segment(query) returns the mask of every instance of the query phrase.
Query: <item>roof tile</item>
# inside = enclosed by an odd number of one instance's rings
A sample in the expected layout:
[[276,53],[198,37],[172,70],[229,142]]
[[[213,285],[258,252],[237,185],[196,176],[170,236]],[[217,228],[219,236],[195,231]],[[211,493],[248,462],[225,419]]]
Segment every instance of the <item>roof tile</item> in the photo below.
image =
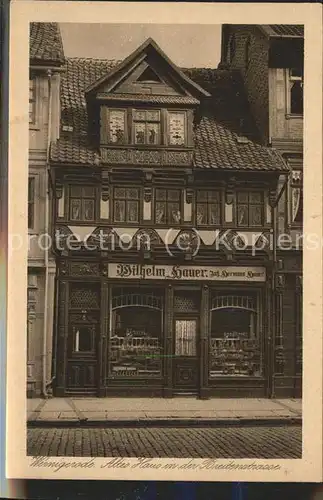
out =
[[34,22],[30,24],[30,60],[37,62],[44,61],[59,64],[64,64],[64,54],[62,41],[58,23],[46,23]]

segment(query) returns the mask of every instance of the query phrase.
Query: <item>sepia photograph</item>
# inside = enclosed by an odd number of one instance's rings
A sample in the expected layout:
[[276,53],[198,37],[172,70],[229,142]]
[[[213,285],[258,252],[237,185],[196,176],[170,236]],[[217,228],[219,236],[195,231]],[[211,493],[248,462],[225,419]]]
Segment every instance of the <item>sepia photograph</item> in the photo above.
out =
[[302,310],[303,120],[304,30],[302,25],[228,25],[190,26],[30,23],[28,230],[30,237],[28,264],[27,452],[34,456],[190,457],[205,458],[302,458]]
[[55,2],[14,0],[12,5],[10,107],[9,209],[7,470],[11,476],[32,479],[90,479],[183,481],[315,481],[322,477],[322,290],[322,146],[319,91],[321,70],[320,39],[314,20],[315,8],[292,12],[288,6],[279,13],[258,5],[249,24],[239,5],[226,6],[189,4],[153,5],[118,3],[64,2],[64,13]]

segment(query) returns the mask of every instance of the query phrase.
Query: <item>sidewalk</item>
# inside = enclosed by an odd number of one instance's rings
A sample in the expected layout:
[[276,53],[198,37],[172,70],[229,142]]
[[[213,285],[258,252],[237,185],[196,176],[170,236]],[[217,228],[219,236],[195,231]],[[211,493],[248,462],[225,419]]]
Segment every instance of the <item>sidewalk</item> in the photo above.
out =
[[180,397],[171,399],[161,398],[69,398],[27,399],[27,425],[31,427],[88,426],[162,426],[211,425],[247,424],[279,425],[301,423],[302,413],[302,401],[298,399],[247,399],[243,398],[198,400],[194,398]]

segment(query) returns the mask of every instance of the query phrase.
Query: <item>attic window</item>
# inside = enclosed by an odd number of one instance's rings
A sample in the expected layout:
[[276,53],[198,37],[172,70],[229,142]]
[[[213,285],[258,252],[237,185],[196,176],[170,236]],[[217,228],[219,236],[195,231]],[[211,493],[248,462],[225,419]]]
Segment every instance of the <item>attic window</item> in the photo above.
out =
[[157,74],[155,72],[151,67],[147,67],[139,77],[137,81],[139,82],[154,83],[160,83],[161,81]]

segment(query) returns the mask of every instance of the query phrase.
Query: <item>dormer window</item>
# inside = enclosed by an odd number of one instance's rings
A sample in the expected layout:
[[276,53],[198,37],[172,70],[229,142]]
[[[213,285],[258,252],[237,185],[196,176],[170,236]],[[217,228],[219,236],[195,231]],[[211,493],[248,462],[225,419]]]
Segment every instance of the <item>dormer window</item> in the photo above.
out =
[[161,143],[160,124],[160,110],[134,110],[133,119],[133,126],[134,140],[135,144],[157,145]]

